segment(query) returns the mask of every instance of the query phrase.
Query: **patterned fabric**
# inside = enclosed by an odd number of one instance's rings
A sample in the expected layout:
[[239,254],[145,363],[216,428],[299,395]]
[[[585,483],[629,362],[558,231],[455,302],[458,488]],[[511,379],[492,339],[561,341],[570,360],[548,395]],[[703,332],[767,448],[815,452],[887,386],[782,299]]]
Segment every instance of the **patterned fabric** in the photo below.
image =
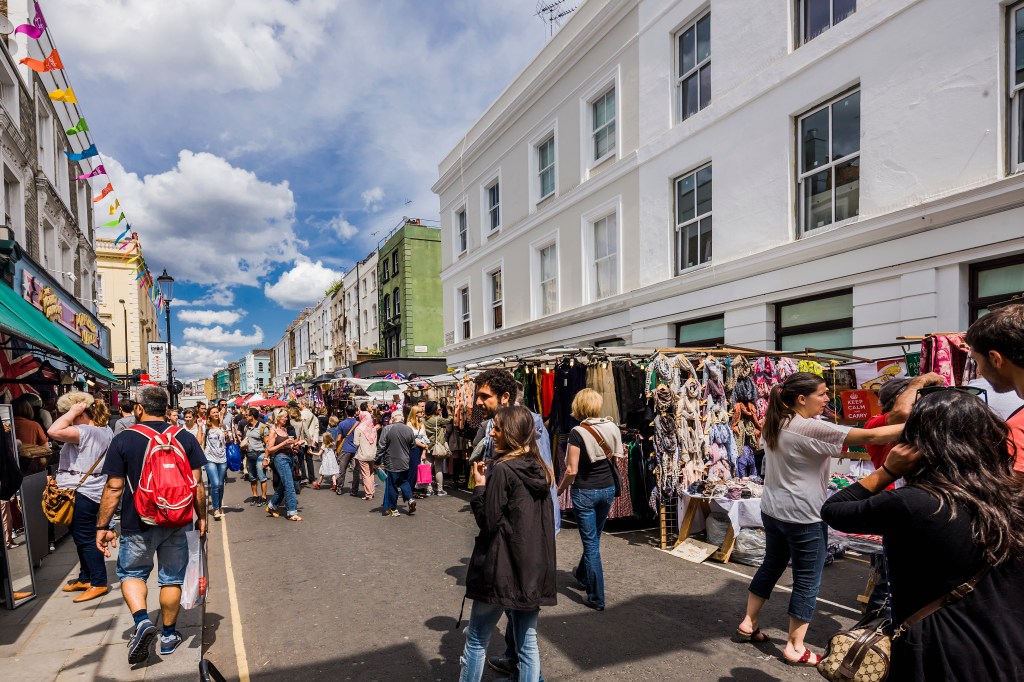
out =
[[948,386],[961,385],[974,378],[975,370],[969,368],[974,365],[970,360],[970,347],[966,342],[964,334],[952,334],[950,335],[934,335],[926,337],[922,342],[921,351],[921,374],[932,372],[937,373],[944,378]]

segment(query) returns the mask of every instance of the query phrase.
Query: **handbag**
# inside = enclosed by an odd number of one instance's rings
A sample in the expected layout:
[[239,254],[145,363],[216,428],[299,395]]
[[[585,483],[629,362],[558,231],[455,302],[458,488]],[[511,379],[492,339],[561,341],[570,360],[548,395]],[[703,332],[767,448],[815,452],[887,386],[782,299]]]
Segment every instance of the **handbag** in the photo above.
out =
[[416,485],[430,485],[432,482],[432,466],[429,464],[419,464],[417,467],[417,474]]
[[603,450],[611,470],[614,484],[614,497],[620,497],[622,492],[622,480],[610,448],[598,431],[588,424],[582,423],[579,426],[587,431],[595,438]]
[[226,453],[226,459],[227,467],[232,471],[239,471],[241,468],[242,457],[239,445],[234,443],[227,444]]
[[966,582],[917,611],[903,622],[890,637],[886,630],[890,622],[880,617],[885,609],[885,604],[877,611],[870,613],[850,630],[842,630],[833,635],[827,647],[825,656],[818,662],[817,671],[830,682],[883,682],[889,674],[891,650],[893,642],[903,635],[909,628],[943,608],[962,599],[970,593],[991,567],[985,566]]
[[44,515],[52,524],[69,526],[72,522],[77,489],[82,486],[98,465],[105,458],[105,454],[97,459],[75,487],[63,489],[58,488],[55,477],[48,477],[46,486],[43,492],[42,505]]

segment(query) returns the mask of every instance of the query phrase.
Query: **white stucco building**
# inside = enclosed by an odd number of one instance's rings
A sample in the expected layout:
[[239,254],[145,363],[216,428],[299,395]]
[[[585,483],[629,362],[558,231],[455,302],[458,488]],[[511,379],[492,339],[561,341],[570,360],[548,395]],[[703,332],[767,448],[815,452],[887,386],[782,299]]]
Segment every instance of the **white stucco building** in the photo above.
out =
[[342,294],[344,299],[344,350],[345,364],[350,365],[357,361],[359,351],[374,350],[379,348],[377,273],[378,252],[375,250],[349,270],[343,278]]
[[319,376],[334,369],[334,359],[332,341],[332,313],[330,297],[325,297],[319,301],[308,316],[309,342],[311,351],[317,355],[313,368],[313,376]]
[[1015,53],[1024,49],[1024,5],[986,0],[794,0],[762,3],[720,0],[587,0],[441,161],[437,183],[443,234],[446,355],[452,365],[522,350],[570,344],[616,343],[670,346],[724,342],[770,349],[847,348],[878,357],[898,336],[964,329],[986,305],[1024,289],[1024,167],[1024,68]]

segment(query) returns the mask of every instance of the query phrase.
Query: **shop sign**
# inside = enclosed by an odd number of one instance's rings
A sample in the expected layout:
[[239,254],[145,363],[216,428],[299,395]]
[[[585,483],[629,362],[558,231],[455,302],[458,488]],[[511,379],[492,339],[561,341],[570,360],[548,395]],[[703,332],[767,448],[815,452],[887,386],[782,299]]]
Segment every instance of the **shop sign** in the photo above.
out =
[[64,333],[77,342],[105,358],[109,358],[109,329],[100,323],[94,315],[60,288],[54,280],[23,257],[15,263],[14,285],[20,286],[22,297],[39,310]]
[[876,393],[868,390],[856,390],[854,391],[845,391],[841,393],[844,419],[863,421],[881,413],[881,407]]
[[918,352],[905,353],[905,360],[907,371],[907,376],[912,377],[920,376],[921,362],[921,353]]
[[163,342],[149,342],[147,345],[149,374],[150,380],[159,383],[167,382],[167,344]]

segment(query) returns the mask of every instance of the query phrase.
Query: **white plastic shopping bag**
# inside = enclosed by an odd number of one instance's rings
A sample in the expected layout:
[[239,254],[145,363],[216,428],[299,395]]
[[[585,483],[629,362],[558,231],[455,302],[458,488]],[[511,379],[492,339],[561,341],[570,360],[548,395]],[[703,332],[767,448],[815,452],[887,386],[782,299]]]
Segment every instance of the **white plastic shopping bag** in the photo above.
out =
[[186,530],[189,553],[189,560],[182,588],[180,603],[183,608],[190,609],[205,603],[207,591],[207,561],[205,547],[206,538],[200,538],[198,531],[191,528]]

